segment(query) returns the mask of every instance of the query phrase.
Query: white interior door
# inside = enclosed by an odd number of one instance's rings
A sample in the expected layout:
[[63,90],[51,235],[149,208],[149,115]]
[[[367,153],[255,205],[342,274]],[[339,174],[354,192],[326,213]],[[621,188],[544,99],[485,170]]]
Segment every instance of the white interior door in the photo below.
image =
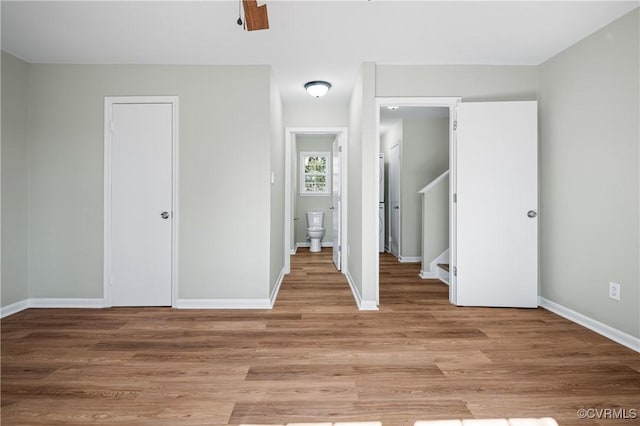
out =
[[341,271],[341,221],[340,223],[341,215],[341,179],[339,134],[337,135],[334,140],[332,147],[332,215],[333,227],[332,231],[333,235],[333,245],[332,250],[333,258],[333,262],[337,269]]
[[537,102],[462,103],[458,106],[457,157],[457,246],[457,304],[469,306],[522,307],[537,307],[538,283],[537,156]]
[[154,104],[116,104],[111,105],[111,192],[110,296],[112,306],[170,306],[172,302],[172,154],[173,132],[173,105],[164,103]]
[[390,149],[389,156],[389,198],[388,202],[390,211],[389,246],[390,252],[397,257],[399,256],[400,242],[400,146],[396,145]]

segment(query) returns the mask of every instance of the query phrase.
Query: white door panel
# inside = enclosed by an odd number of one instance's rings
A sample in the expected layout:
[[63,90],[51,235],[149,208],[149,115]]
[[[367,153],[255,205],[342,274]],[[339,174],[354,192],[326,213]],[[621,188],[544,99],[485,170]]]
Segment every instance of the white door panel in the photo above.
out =
[[389,156],[389,195],[388,206],[390,213],[389,235],[390,235],[389,249],[392,254],[397,257],[399,256],[400,245],[400,146],[396,145],[390,149]]
[[[173,109],[171,104],[112,104],[111,171],[111,302],[113,306],[169,306],[172,302],[171,276],[172,272],[172,136]],[[168,212],[169,218],[162,218],[162,212]]]
[[341,179],[339,135],[337,135],[334,140],[332,147],[332,210],[333,230],[333,243],[332,254],[334,264],[338,270],[341,270],[341,253],[340,249],[341,239],[341,224],[340,220],[341,208]]
[[529,217],[528,211],[537,212],[537,102],[497,102],[493,103],[461,103],[458,108],[457,159],[457,305],[475,306],[536,307],[538,294],[538,219]]

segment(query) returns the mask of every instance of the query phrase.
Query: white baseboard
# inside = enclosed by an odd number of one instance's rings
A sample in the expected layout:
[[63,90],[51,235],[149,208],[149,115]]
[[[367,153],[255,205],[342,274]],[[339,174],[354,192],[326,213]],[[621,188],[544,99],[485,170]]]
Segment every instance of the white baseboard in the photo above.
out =
[[378,311],[379,309],[378,305],[375,301],[371,300],[362,300],[358,310],[365,311]]
[[433,273],[430,271],[421,270],[419,276],[423,279],[438,279],[438,275]]
[[105,307],[105,300],[102,298],[29,298],[4,307],[0,308],[0,319],[14,314],[29,308],[83,308],[92,309]]
[[355,282],[349,271],[345,271],[345,275],[353,294],[357,305],[359,310],[368,311],[375,310],[375,311],[379,310],[377,303],[375,301],[363,300],[355,284]]
[[399,256],[398,259],[400,263],[414,263],[421,262],[423,258],[419,257]]
[[635,337],[591,318],[564,306],[539,296],[539,306],[593,331],[635,351],[640,353],[640,338]]
[[4,318],[27,309],[29,308],[29,300],[25,299],[0,308],[0,318]]
[[285,275],[286,273],[284,267],[283,267],[277,279],[276,284],[273,289],[270,298],[270,303],[272,309],[274,305],[282,283]]
[[29,308],[105,308],[105,302],[104,298],[29,298]]
[[[311,244],[307,242],[299,242],[297,243],[296,244],[296,249],[300,247],[310,247]],[[321,247],[333,247],[333,242],[321,242]]]
[[178,299],[175,305],[175,308],[180,309],[271,309],[272,307],[270,299]]

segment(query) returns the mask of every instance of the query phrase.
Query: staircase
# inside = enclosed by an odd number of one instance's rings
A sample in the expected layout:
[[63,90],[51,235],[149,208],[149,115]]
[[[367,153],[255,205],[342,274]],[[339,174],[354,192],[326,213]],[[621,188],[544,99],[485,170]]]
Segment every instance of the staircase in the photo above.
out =
[[422,267],[420,273],[422,279],[438,279],[449,285],[449,171],[447,170],[423,188],[418,193],[423,195],[422,230]]

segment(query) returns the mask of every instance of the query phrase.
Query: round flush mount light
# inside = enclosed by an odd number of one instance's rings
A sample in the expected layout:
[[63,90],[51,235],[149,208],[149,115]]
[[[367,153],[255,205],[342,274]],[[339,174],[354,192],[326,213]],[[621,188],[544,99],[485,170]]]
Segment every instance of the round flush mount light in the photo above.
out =
[[387,106],[386,108],[390,110],[396,110],[400,107],[396,106]]
[[311,81],[304,84],[304,87],[311,96],[318,98],[325,95],[331,87],[331,83],[324,81]]

